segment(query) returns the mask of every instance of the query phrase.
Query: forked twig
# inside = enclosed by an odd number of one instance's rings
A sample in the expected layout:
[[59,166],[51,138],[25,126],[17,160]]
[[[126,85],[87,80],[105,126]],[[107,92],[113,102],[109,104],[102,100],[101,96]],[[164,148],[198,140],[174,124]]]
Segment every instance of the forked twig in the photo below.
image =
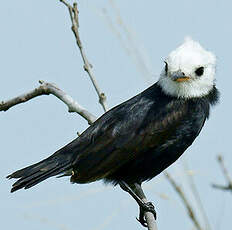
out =
[[226,167],[224,161],[223,157],[220,154],[217,158],[218,161],[220,166],[225,178],[227,181],[227,185],[224,185],[212,184],[212,187],[223,190],[231,191],[232,193],[232,180]]
[[79,21],[78,16],[79,12],[77,7],[77,3],[75,2],[74,1],[73,6],[68,3],[68,2],[64,0],[60,0],[60,2],[61,2],[68,8],[72,25],[71,28],[74,34],[76,41],[76,43],[80,51],[84,64],[84,69],[88,74],[93,85],[97,93],[99,98],[99,102],[102,106],[105,112],[108,110],[106,102],[106,98],[105,93],[102,92],[97,82],[92,69],[92,65],[90,64],[84,51],[82,43],[80,38],[79,31]]
[[40,85],[40,86],[29,92],[16,97],[9,100],[0,102],[0,111],[6,111],[12,107],[18,104],[26,102],[38,96],[51,94],[55,96],[65,103],[68,107],[69,112],[75,112],[82,116],[83,118],[87,120],[89,124],[91,124],[97,119],[94,115],[89,112],[69,95],[60,89],[54,84],[52,83],[48,83],[43,81],[39,81]]

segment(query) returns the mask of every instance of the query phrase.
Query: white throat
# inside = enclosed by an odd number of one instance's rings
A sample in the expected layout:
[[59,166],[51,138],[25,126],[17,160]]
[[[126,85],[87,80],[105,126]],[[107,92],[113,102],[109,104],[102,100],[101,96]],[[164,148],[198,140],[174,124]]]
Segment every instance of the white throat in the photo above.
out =
[[169,78],[161,76],[158,82],[158,83],[161,87],[165,93],[171,96],[186,98],[201,97],[207,95],[212,89],[214,85],[214,81],[210,81],[206,82],[205,80],[200,80],[188,82],[183,82],[181,83],[175,82]]

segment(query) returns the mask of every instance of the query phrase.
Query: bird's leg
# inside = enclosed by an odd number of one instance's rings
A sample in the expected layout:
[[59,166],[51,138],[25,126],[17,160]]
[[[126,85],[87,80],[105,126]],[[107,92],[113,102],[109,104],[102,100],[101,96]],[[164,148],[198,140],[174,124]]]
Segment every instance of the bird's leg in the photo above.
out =
[[154,216],[155,220],[156,218],[156,212],[154,206],[151,202],[147,202],[146,196],[145,195],[142,189],[141,184],[136,183],[133,185],[134,187],[133,189],[135,192],[141,199],[145,204],[146,206],[145,208],[141,206],[140,205],[140,209],[139,218],[136,219],[145,227],[147,227],[147,222],[146,224],[145,216],[144,216],[146,211],[151,212]]
[[137,220],[145,227],[147,227],[146,221],[144,216],[145,212],[151,212],[154,216],[156,220],[156,212],[152,203],[146,201],[146,197],[142,189],[141,184],[139,184],[137,183],[128,185],[126,182],[120,182],[120,187],[125,191],[129,193],[135,200],[138,204],[140,208],[139,218]]

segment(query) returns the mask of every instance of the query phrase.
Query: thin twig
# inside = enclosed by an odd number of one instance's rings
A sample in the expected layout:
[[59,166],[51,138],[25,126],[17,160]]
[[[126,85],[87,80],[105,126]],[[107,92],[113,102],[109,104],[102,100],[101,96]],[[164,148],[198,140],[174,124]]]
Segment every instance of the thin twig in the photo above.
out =
[[[135,35],[124,21],[122,17],[119,9],[116,5],[116,3],[112,0],[110,0],[109,3],[114,11],[115,11],[116,15],[117,24],[120,26],[124,33],[125,38],[126,36],[127,42],[126,40],[127,46],[128,51],[129,49],[129,56],[131,56],[136,65],[138,69],[142,74],[142,75],[145,79],[147,84],[149,84],[149,85],[153,83],[152,75],[149,67],[150,65],[150,60],[148,64],[148,57],[145,57],[145,52],[144,48],[141,49],[135,39]],[[121,41],[121,42],[125,43],[125,42]],[[116,30],[116,28],[113,29]],[[120,34],[120,32],[117,33]]]
[[76,43],[80,51],[84,64],[84,69],[88,74],[93,85],[97,93],[99,98],[99,102],[102,106],[105,112],[108,110],[106,103],[106,98],[105,93],[103,93],[98,85],[92,69],[92,65],[90,64],[84,51],[82,43],[80,39],[79,30],[79,21],[78,16],[79,12],[77,7],[77,3],[75,2],[74,1],[73,6],[68,3],[64,0],[60,0],[61,4],[62,3],[68,8],[72,25],[71,29],[73,32],[76,39]]
[[198,230],[202,230],[202,229],[199,222],[196,217],[194,213],[193,209],[187,199],[184,193],[180,187],[181,186],[178,186],[174,179],[165,171],[164,174],[165,176],[171,184],[175,190],[179,195],[183,202],[188,212],[188,214],[190,218],[193,222],[195,226]]
[[87,120],[89,124],[92,124],[96,119],[96,117],[85,109],[85,108],[75,101],[71,96],[67,94],[56,86],[55,84],[41,81],[38,82],[42,85],[29,92],[9,100],[0,102],[0,111],[6,111],[12,107],[18,104],[26,102],[38,96],[51,94],[55,96],[65,103],[68,107],[69,112],[75,112],[82,116],[83,118]]
[[212,187],[223,190],[231,191],[232,193],[232,180],[226,167],[224,161],[223,157],[220,154],[217,158],[218,161],[220,166],[225,178],[226,179],[228,184],[226,185],[224,185],[212,184]]
[[[205,230],[211,230],[210,222],[209,221],[205,210],[203,204],[201,200],[201,198],[196,185],[194,179],[193,175],[189,173],[186,173],[187,177],[191,190],[192,193],[195,199],[196,203],[198,206],[199,210],[201,213],[205,223]],[[186,172],[190,171],[188,165],[187,160],[185,160],[183,165]]]

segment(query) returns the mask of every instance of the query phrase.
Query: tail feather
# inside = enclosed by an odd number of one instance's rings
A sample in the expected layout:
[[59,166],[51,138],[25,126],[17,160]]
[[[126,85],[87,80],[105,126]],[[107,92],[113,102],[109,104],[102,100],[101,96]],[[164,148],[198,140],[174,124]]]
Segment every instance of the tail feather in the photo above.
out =
[[33,186],[50,177],[63,173],[72,168],[72,158],[73,154],[72,153],[68,153],[64,150],[66,149],[61,149],[48,158],[37,163],[19,170],[7,176],[7,178],[11,179],[12,178],[19,178],[12,186],[11,192],[13,192],[23,188],[27,189]]
[[53,176],[57,175],[65,170],[70,168],[70,166],[69,164],[65,165],[67,166],[63,165],[58,168],[55,168],[51,169],[48,171],[47,172],[43,171],[39,171],[30,176],[27,176],[23,177],[14,183],[12,186],[11,192],[17,191],[18,190],[22,188],[28,189],[28,188],[32,187],[37,184],[46,179]]
[[49,172],[51,173],[44,175],[46,174],[42,175],[35,180],[32,181],[28,183],[27,184],[24,188],[26,189],[30,188],[44,180],[48,178],[56,175],[64,171],[66,169],[63,167],[58,170],[57,169],[52,172]]

